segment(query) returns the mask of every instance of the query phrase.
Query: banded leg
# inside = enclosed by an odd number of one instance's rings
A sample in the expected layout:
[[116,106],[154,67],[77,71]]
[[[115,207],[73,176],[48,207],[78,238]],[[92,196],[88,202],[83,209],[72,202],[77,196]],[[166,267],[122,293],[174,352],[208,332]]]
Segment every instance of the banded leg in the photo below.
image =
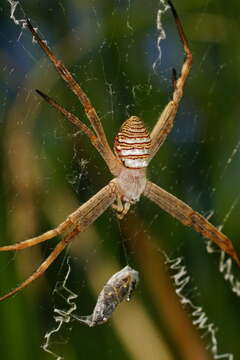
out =
[[33,246],[46,241],[55,237],[61,234],[67,230],[72,224],[68,217],[66,220],[59,225],[54,229],[52,229],[36,237],[31,238],[17,243],[0,247],[0,252],[3,251],[12,251],[16,250],[16,251],[25,249],[26,248]]
[[52,238],[57,235],[68,230],[68,232],[62,240],[61,239],[54,249],[50,254],[37,269],[34,273],[17,287],[8,293],[0,297],[0,302],[12,296],[27,286],[32,282],[44,274],[44,273],[64,249],[76,236],[79,232],[83,232],[92,223],[115,201],[116,195],[114,191],[114,188],[110,182],[108,185],[103,188],[96,194],[74,212],[68,216],[66,220],[55,229],[49,231],[37,237],[12,245],[0,247],[0,251],[14,250],[18,250],[32,246]]
[[33,274],[18,286],[6,294],[0,297],[0,302],[5,300],[9,298],[26,287],[35,280],[42,276],[43,274],[54,261],[58,256],[64,249],[68,244],[79,232],[80,231],[76,228],[75,230],[71,232],[68,236],[64,237],[56,246],[52,252],[50,254],[41,264]]
[[180,77],[176,80],[176,73],[174,68],[173,73],[174,78],[173,82],[174,88],[172,99],[166,106],[151,133],[150,136],[152,140],[151,149],[150,147],[151,158],[153,158],[159,148],[164,142],[166,138],[170,132],[172,128],[175,117],[181,100],[183,95],[183,89],[186,81],[191,69],[192,61],[192,56],[187,39],[184,32],[183,27],[175,9],[171,1],[169,0],[168,2],[172,11],[177,28],[180,39],[183,45],[184,50],[185,54],[185,58],[184,62],[182,66]]
[[[110,167],[114,173],[116,165],[116,158],[111,149],[108,143],[103,127],[99,118],[87,95],[82,89],[62,62],[58,60],[55,56],[50,50],[46,44],[40,37],[27,18],[27,26],[34,38],[50,60],[61,77],[67,84],[74,94],[78,97],[84,108],[84,110],[100,142],[104,147],[108,157],[108,161],[111,165]],[[114,176],[119,174],[113,173]]]
[[177,219],[186,226],[192,227],[195,231],[200,233],[203,237],[209,240],[214,242],[220,248],[234,259],[236,263],[240,266],[240,260],[236,252],[230,239],[221,232],[205,218],[202,215],[195,211],[189,206],[171,194],[161,188],[152,182],[148,181],[144,193],[144,195],[152,201],[169,214]]
[[52,99],[50,97],[39,90],[36,90],[37,93],[51,106],[59,112],[64,116],[73,124],[78,127],[81,131],[87,135],[92,144],[97,150],[103,158],[109,168],[109,170],[115,172],[113,173],[118,173],[117,166],[121,166],[119,161],[116,157],[116,165],[114,169],[112,168],[114,164],[110,161],[109,163],[108,151],[107,153],[106,149],[100,141],[98,137],[94,134],[92,130],[87,127],[79,118],[64,108]]

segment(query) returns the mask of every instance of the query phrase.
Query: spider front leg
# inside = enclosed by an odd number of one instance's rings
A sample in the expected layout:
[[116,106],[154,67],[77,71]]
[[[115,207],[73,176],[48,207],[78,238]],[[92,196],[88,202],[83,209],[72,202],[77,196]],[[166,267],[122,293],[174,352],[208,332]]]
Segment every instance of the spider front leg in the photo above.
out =
[[109,154],[107,148],[101,142],[98,136],[96,136],[94,132],[87,126],[75,115],[70,112],[60,105],[54,100],[39,90],[35,90],[47,103],[64,116],[73,124],[79,128],[89,139],[92,144],[97,150],[103,158],[112,174],[118,175],[120,171],[121,166],[120,162],[116,157],[112,158],[109,157]]
[[194,210],[189,206],[171,194],[161,188],[152,182],[148,181],[144,193],[144,195],[164,210],[181,222],[183,225],[191,227],[197,232],[198,232],[205,238],[213,242],[221,249],[226,253],[232,257],[240,268],[240,260],[230,239],[226,236],[213,225],[203,216]]
[[[98,141],[101,146],[97,149],[101,154],[108,165],[113,175],[116,176],[119,174],[119,163],[116,157],[113,153],[108,143],[101,121],[96,111],[87,95],[73,77],[69,70],[65,66],[51,51],[47,45],[45,41],[42,40],[28,19],[27,18],[26,23],[28,28],[39,45],[45,53],[54,66],[56,70],[61,77],[67,84],[73,93],[77,96],[81,103],[84,109],[86,115],[93,129]],[[39,91],[37,92],[47,100],[47,96]],[[58,107],[53,105],[54,101],[50,99],[49,103],[56,108]],[[88,128],[81,123],[81,127],[85,126],[85,130]],[[89,134],[92,131],[88,129]],[[80,122],[78,119],[78,127]],[[57,110],[61,111],[59,107]],[[85,133],[87,132],[83,130]]]
[[72,225],[74,224],[72,222],[68,217],[64,222],[59,225],[54,229],[52,229],[36,237],[34,237],[18,243],[4,246],[0,247],[0,251],[12,251],[16,250],[16,251],[25,249],[26,248],[31,247],[38,244],[42,242],[44,242],[57,236],[62,234],[64,232]]
[[8,293],[0,297],[0,302],[3,301],[17,293],[27,286],[35,280],[42,276],[44,273],[68,244],[80,231],[78,228],[75,228],[69,235],[65,237],[59,242],[51,253],[42,263],[32,275],[24,281],[17,287],[12,290]]
[[166,138],[170,132],[172,128],[174,120],[176,116],[180,101],[182,100],[184,86],[190,72],[192,63],[192,56],[187,39],[184,32],[183,27],[175,9],[171,1],[169,0],[168,3],[171,9],[177,28],[180,39],[183,45],[184,50],[185,54],[185,59],[181,69],[181,72],[179,78],[177,78],[175,69],[173,69],[173,92],[172,99],[167,105],[164,109],[159,119],[153,129],[150,135],[151,139],[152,139],[150,151],[152,159],[157,152],[159,148],[164,142]]
[[112,184],[110,182],[96,194],[74,212],[68,216],[68,218],[58,227],[38,237],[24,241],[24,242],[13,245],[11,245],[0,248],[0,251],[15,250],[20,250],[24,248],[32,246],[49,239],[57,235],[61,232],[69,231],[59,242],[47,258],[42,263],[33,274],[17,287],[8,293],[0,297],[0,302],[12,296],[43,275],[48,268],[71,241],[75,238],[78,233],[86,230],[88,226],[96,220],[114,201],[116,197],[115,190]]

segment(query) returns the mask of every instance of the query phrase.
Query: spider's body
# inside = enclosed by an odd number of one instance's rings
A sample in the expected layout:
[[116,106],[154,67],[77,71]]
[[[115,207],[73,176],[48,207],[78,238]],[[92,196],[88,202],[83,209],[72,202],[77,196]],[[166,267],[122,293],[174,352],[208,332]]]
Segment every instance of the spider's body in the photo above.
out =
[[117,204],[113,205],[117,212],[118,218],[123,218],[129,209],[131,204],[133,204],[139,201],[141,195],[144,191],[147,182],[146,175],[146,168],[150,160],[150,156],[151,138],[142,121],[137,116],[132,116],[124,122],[115,138],[114,145],[114,151],[116,155],[120,160],[122,164],[119,174],[112,182],[116,186],[117,198]]
[[0,297],[0,301],[10,297],[41,276],[70,242],[75,238],[78,233],[84,231],[92,223],[110,206],[116,209],[118,218],[122,218],[127,212],[132,204],[138,201],[141,195],[145,196],[184,225],[191,227],[202,236],[215,243],[234,259],[240,267],[240,260],[230,239],[221,232],[204,217],[182,201],[146,178],[146,168],[149,162],[155,155],[164,142],[172,128],[183,93],[184,86],[191,69],[192,61],[192,55],[180,20],[172,3],[168,0],[185,53],[185,58],[178,79],[173,69],[173,91],[172,98],[163,110],[153,129],[149,135],[141,120],[135,116],[130,117],[122,126],[115,140],[113,152],[109,145],[100,119],[89,98],[67,69],[55,56],[27,19],[25,25],[31,32],[34,38],[53,64],[58,73],[81,102],[91,125],[91,129],[76,116],[64,108],[39,90],[36,91],[53,107],[81,130],[85,134],[104,160],[114,178],[105,186],[55,228],[46,232],[39,236],[11,245],[0,247],[0,251],[20,250],[50,239],[61,234],[66,234],[57,244],[54,249],[33,274],[20,285],[5,295]]

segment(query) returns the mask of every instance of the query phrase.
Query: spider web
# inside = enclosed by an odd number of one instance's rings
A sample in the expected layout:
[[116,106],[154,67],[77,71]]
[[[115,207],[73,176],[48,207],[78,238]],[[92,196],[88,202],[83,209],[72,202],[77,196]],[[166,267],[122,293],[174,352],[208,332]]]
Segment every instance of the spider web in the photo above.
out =
[[[151,128],[163,106],[169,99],[172,85],[171,76],[172,66],[180,69],[183,53],[165,1],[150,1],[148,10],[139,2],[129,1],[113,1],[108,11],[94,1],[84,7],[73,1],[70,5],[63,1],[53,5],[45,4],[37,9],[39,13],[59,16],[70,30],[75,55],[60,53],[60,57],[68,64],[96,105],[111,142],[123,120],[131,114],[139,114]],[[215,17],[216,9],[212,9],[208,1],[201,1],[198,9],[181,9],[181,4],[175,4],[186,23],[186,30],[192,29],[189,40],[193,45],[194,67],[186,88],[186,94],[172,133],[150,169],[152,179],[206,215],[210,213],[212,222],[234,239],[239,235],[234,229],[239,208],[238,166],[240,142],[236,108],[232,107],[228,119],[222,120],[221,111],[225,112],[221,91],[224,82],[230,94],[234,85],[226,80],[238,57],[235,52],[232,58],[220,55],[225,43],[223,32],[235,27],[235,20],[221,14]],[[215,359],[233,359],[231,346],[224,339],[225,322],[216,316],[218,298],[208,301],[204,288],[206,280],[200,274],[200,270],[224,292],[222,306],[236,300],[229,293],[239,296],[240,292],[239,276],[235,276],[235,270],[231,260],[208,243],[206,248],[212,255],[208,256],[203,246],[200,252],[197,269],[192,258],[198,258],[198,253],[192,247],[201,247],[200,240],[166,219],[160,210],[154,216],[149,204],[143,200],[139,211],[145,222],[146,231],[158,235],[174,245],[163,244],[168,260],[177,293],[193,315],[192,320],[206,339],[208,333],[208,345]],[[38,159],[45,175],[40,171],[35,191],[43,189],[44,197],[50,196],[52,201],[47,201],[40,213],[46,223],[61,220],[68,211],[63,205],[55,217],[48,214],[56,208],[49,203],[56,201],[58,205],[64,200],[55,194],[52,198],[50,193],[58,173],[52,166],[54,156],[49,160],[48,152],[54,147],[57,161],[62,176],[83,202],[108,180],[97,156],[80,134],[61,122],[57,129],[54,115],[49,108],[43,113],[47,119],[46,124],[33,127],[31,119],[37,111],[30,102],[29,111],[21,118],[32,127],[37,140],[37,132],[46,134],[37,141]],[[15,48],[42,70],[45,84],[39,84],[39,78],[29,87],[24,78],[30,76],[26,70],[22,80],[24,86],[22,98],[26,103],[31,96],[31,88],[41,86],[45,92],[56,91],[57,87],[53,80],[44,78],[44,71],[49,72],[50,68],[46,60],[38,64],[40,53],[31,43],[33,39],[24,30],[25,14],[17,1],[7,0],[11,7],[10,17],[19,28],[19,33],[11,22],[11,37],[17,40],[8,47]],[[90,251],[102,253],[95,241],[84,257],[70,249],[71,253],[79,259],[88,274],[88,265],[102,257],[106,259],[109,253],[124,265],[121,236],[110,234],[119,230],[115,223],[107,216],[98,223],[101,245],[105,251],[96,259]],[[56,42],[55,37],[60,39],[64,36],[51,31],[29,4],[20,3],[44,38],[51,45]],[[55,352],[55,338],[67,324],[58,316],[56,327],[46,333],[45,349]],[[62,88],[58,96],[67,108],[69,98],[73,110],[85,117],[79,106]],[[69,297],[74,296],[71,285],[65,283],[69,280],[70,268],[68,262],[66,274],[62,269],[59,274],[64,275],[63,292],[69,291]],[[72,210],[72,195],[65,192],[66,186],[59,181],[60,195],[66,194],[66,202]],[[9,69],[5,71],[16,80],[20,68]],[[65,292],[66,303],[63,311],[72,311],[73,306]],[[110,21],[111,17],[116,20],[110,37],[106,21]],[[220,39],[214,37],[214,29],[209,25],[214,19]],[[227,97],[230,106],[237,101],[233,93]],[[79,301],[78,312],[84,315],[83,301]],[[235,340],[234,326],[225,325]],[[13,200],[9,215],[16,210],[17,204]],[[25,184],[17,189],[17,197],[27,185],[27,179]],[[192,287],[191,278],[197,283],[198,290]],[[223,128],[222,132],[212,130],[212,126]],[[229,315],[237,318],[233,310],[229,309]],[[205,86],[209,76],[210,82],[205,90],[200,90]],[[129,258],[134,258],[134,250],[130,250]],[[102,220],[108,230],[102,230]],[[30,131],[26,128],[22,128],[25,135]],[[4,103],[2,108],[6,111],[8,105]],[[74,150],[68,150],[74,141]],[[14,256],[7,266],[13,265]],[[218,110],[214,101],[222,106]],[[80,289],[82,294],[86,290],[86,286]],[[110,56],[113,61],[112,66],[108,60]],[[222,278],[216,272],[217,265]],[[97,176],[99,187],[94,183]],[[81,51],[84,55],[75,58]],[[204,303],[200,308],[195,303]],[[201,295],[193,301],[199,291]],[[201,267],[201,260],[207,265]],[[85,276],[82,270],[80,278]],[[88,33],[88,38],[81,35]],[[225,128],[225,121],[230,125]],[[17,183],[16,174],[13,182]],[[190,286],[192,294],[188,295]],[[65,146],[66,138],[69,147]],[[110,246],[105,243],[116,243]],[[210,269],[215,273],[212,277]]]

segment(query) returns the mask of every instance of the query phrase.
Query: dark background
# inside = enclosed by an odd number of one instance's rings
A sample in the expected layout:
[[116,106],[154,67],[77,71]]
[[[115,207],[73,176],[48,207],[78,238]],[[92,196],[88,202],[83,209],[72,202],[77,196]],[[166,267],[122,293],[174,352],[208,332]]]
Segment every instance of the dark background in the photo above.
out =
[[[77,314],[89,314],[94,306],[97,294],[107,279],[127,263],[122,243],[127,247],[128,262],[139,271],[141,281],[132,302],[121,305],[107,324],[91,329],[77,323],[65,325],[51,341],[51,349],[67,359],[192,359],[208,359],[204,349],[209,347],[210,338],[205,329],[198,331],[191,327],[189,306],[187,316],[179,305],[169,281],[169,275],[177,274],[164,265],[163,250],[172,259],[182,257],[191,281],[182,292],[195,303],[202,306],[208,317],[208,323],[213,323],[217,328],[218,354],[233,353],[235,360],[240,359],[239,331],[239,300],[219,270],[219,252],[212,254],[207,253],[204,239],[193,231],[184,227],[147,200],[142,199],[122,222],[117,221],[113,211],[109,210],[85,233],[78,237],[66,253],[70,256],[71,271],[68,287],[79,294]],[[2,244],[16,242],[41,233],[61,222],[71,212],[108,182],[111,177],[104,163],[85,137],[37,96],[34,91],[37,87],[51,96],[86,122],[81,105],[57,74],[27,31],[23,31],[10,20],[10,5],[2,0],[0,7],[0,65],[0,101],[1,175],[0,181],[1,219],[0,235]],[[185,201],[206,216],[212,214],[211,221],[218,226],[226,220],[223,230],[234,242],[236,249],[240,250],[239,209],[239,157],[238,146],[240,141],[239,104],[240,56],[239,35],[240,5],[237,1],[174,1],[184,26],[193,54],[193,67],[172,133],[150,166],[149,177],[158,184]],[[162,18],[167,39],[161,42],[162,59],[153,72],[153,65],[158,57],[156,20],[160,1],[101,1],[42,1],[21,1],[26,13],[53,51],[68,67],[90,97],[99,114],[111,145],[122,122],[131,115],[139,115],[150,130],[172,94],[171,70],[174,65],[179,72],[183,59],[183,52],[171,14],[167,12]],[[62,282],[67,271],[66,254],[62,254],[42,278],[21,293],[0,305],[0,349],[3,360],[52,358],[41,350],[45,333],[54,327],[53,306],[68,307],[55,290],[57,282]],[[52,238],[48,243],[17,253],[0,253],[0,290],[3,295],[30,275],[51,250],[57,240]],[[24,17],[19,8],[15,11],[17,20]],[[238,270],[233,266],[233,271],[239,279]]]

